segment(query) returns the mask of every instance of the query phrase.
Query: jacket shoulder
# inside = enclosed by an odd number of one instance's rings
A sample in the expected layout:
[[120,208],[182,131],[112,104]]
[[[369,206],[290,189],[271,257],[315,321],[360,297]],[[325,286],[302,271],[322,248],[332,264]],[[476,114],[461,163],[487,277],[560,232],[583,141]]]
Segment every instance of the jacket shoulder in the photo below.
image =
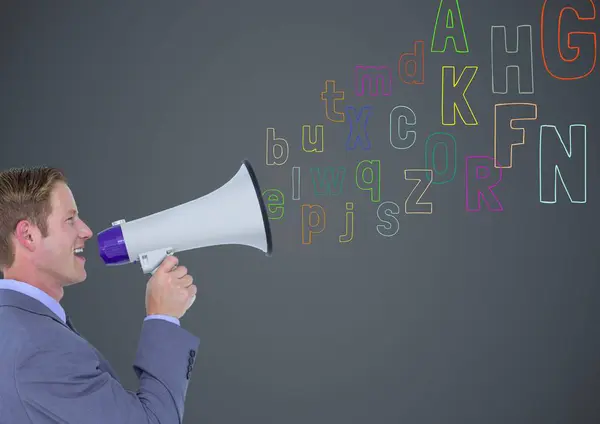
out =
[[0,307],[0,362],[5,358],[9,351],[14,351],[32,349],[44,344],[50,339],[60,339],[64,336],[68,336],[70,330],[53,319],[51,317],[26,310],[17,306],[10,306],[4,305]]

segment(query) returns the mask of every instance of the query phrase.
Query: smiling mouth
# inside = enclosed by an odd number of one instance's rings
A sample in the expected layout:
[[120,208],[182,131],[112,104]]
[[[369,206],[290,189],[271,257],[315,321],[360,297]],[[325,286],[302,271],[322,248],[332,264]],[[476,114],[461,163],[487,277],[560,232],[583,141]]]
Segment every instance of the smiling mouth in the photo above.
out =
[[83,248],[76,248],[78,249],[74,249],[73,252],[74,256],[79,259],[85,261],[85,257],[81,256],[83,252]]

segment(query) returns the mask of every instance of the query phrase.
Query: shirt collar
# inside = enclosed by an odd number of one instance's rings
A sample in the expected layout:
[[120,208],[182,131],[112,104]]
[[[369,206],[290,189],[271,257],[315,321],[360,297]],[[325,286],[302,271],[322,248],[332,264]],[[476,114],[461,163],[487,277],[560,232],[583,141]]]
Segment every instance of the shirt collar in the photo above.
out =
[[24,282],[11,279],[0,279],[0,289],[7,289],[19,292],[35,299],[42,303],[63,321],[63,323],[66,323],[66,314],[59,302],[40,289]]

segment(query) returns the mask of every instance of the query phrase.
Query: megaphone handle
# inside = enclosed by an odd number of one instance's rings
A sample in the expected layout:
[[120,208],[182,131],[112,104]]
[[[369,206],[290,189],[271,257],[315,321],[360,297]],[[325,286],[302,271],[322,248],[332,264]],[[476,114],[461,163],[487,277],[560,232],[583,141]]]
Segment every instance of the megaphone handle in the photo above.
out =
[[170,248],[163,248],[144,253],[139,255],[139,259],[141,266],[142,270],[145,275],[149,273],[153,275],[166,257],[172,255],[174,252],[173,248],[169,247]]

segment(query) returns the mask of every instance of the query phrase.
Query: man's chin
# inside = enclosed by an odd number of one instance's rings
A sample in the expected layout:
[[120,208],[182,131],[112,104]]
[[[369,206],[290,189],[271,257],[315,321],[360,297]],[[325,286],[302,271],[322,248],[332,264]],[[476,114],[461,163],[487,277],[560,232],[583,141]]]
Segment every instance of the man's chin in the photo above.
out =
[[75,284],[83,282],[87,277],[87,273],[85,269],[86,262],[81,260],[75,257],[75,261],[77,262],[77,264],[75,268],[75,276],[76,276],[73,280],[72,284]]
[[63,285],[68,286],[78,284],[84,282],[87,278],[87,274],[85,270],[86,269],[75,269],[69,277],[71,277],[66,279],[66,284]]
[[85,281],[87,277],[87,273],[84,269],[83,271],[78,272],[78,278],[75,279],[75,284],[80,283]]
[[79,284],[85,281],[86,277],[80,278],[82,277],[77,277],[79,278],[72,278],[63,283],[63,287],[73,286],[74,285]]

